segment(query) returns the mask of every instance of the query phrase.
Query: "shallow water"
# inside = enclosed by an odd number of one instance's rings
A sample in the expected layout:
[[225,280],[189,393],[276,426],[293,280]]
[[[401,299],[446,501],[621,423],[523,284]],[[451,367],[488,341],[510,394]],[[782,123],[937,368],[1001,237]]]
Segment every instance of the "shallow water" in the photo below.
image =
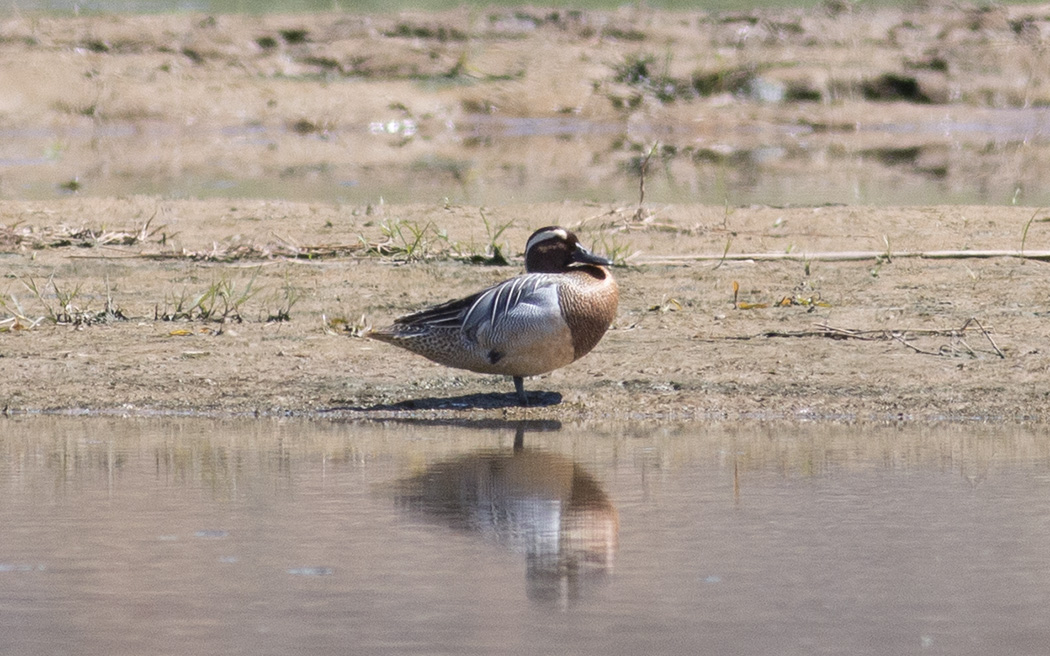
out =
[[[0,130],[0,199],[58,199],[74,193],[95,197],[147,194],[173,198],[253,198],[350,204],[451,202],[484,205],[547,202],[553,198],[613,203],[631,202],[638,197],[638,175],[622,145],[627,139],[692,143],[666,126],[630,126],[570,118],[522,119],[475,116],[462,123],[429,128],[427,154],[402,146],[417,137],[415,125],[376,115],[371,123],[300,136],[286,126],[175,125],[161,121],[113,122],[88,128],[36,128]],[[927,123],[874,122],[832,134],[794,125],[721,134],[717,142],[669,156],[646,181],[646,199],[656,203],[803,205],[840,204],[889,205],[979,204],[1040,206],[1050,204],[1050,192],[1044,184],[1050,159],[1050,112],[1044,109],[985,111],[979,120],[940,120]],[[298,166],[267,164],[274,149],[304,147],[309,154]]]
[[492,423],[463,426],[416,423],[352,424],[327,421],[239,421],[41,417],[4,419],[0,433],[0,640],[1,654],[568,653],[931,654],[1044,653],[1050,637],[1045,610],[1050,600],[1050,446],[1044,429],[973,425],[862,427],[814,424],[560,426],[547,422],[524,430]]

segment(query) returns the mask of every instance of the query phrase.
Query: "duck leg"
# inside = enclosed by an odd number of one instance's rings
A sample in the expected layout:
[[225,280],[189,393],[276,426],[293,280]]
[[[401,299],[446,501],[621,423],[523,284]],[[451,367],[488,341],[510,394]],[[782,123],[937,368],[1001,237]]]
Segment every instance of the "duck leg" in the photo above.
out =
[[513,379],[516,391],[521,405],[524,406],[528,406],[528,398],[524,388],[524,380],[522,376],[514,376]]

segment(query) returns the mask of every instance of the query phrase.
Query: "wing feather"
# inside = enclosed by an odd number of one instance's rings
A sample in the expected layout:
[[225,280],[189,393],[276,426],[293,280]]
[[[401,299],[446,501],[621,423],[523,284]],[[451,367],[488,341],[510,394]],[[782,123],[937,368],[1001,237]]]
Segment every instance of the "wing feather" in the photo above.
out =
[[399,325],[414,326],[455,326],[461,324],[464,315],[468,312],[478,299],[485,291],[460,299],[456,299],[397,318],[394,323]]
[[554,311],[559,312],[556,303],[556,292],[557,278],[548,274],[527,274],[506,281],[481,292],[463,318],[462,323],[464,334],[473,341],[479,341],[479,335],[487,336],[484,342],[503,332],[503,327],[510,322],[524,320],[526,316],[550,313],[554,301]]
[[524,315],[550,312],[552,293],[556,296],[557,276],[539,273],[523,275],[504,281],[468,297],[452,300],[396,319],[394,323],[406,329],[421,329],[429,327],[459,327],[470,341],[479,342],[479,335],[493,336],[500,333],[502,327],[509,321],[521,319]]

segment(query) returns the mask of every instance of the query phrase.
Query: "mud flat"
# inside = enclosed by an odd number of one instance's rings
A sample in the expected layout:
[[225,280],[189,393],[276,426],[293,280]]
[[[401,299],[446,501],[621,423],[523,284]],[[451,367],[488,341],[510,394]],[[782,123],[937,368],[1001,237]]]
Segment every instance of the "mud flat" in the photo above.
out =
[[[837,207],[780,209],[661,206],[639,221],[634,210],[567,203],[486,208],[488,225],[506,227],[495,241],[511,261],[505,267],[474,263],[491,255],[492,240],[475,206],[395,206],[382,209],[252,201],[179,201],[137,198],[2,203],[4,256],[1,404],[10,412],[61,411],[237,413],[586,418],[761,418],[1046,420],[1048,264],[1016,256],[1027,225],[1027,255],[1046,242],[1046,226],[1027,208],[947,207],[890,209]],[[515,409],[510,381],[446,369],[394,348],[355,337],[355,331],[425,305],[463,295],[519,272],[521,246],[532,228],[552,223],[576,227],[585,243],[615,256],[622,295],[619,318],[594,353],[567,368],[527,382],[528,390],[548,392],[530,409]],[[841,262],[836,255],[860,249],[875,254]],[[917,256],[925,251],[956,251],[938,259]],[[747,253],[779,254],[779,259],[756,260]]]

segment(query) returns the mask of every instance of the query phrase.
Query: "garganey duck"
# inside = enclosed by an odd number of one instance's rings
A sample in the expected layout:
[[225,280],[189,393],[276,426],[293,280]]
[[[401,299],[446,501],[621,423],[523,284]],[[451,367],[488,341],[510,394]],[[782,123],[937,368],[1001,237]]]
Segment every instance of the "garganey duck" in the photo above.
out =
[[561,227],[549,226],[535,231],[527,242],[525,253],[526,273],[502,282],[465,298],[454,300],[398,318],[393,325],[366,333],[369,337],[401,347],[441,364],[481,373],[509,375],[513,377],[516,392],[522,405],[528,404],[523,377],[544,374],[569,364],[587,354],[600,340],[615,317],[618,304],[618,286],[607,267],[612,262],[587,251],[573,233]]

